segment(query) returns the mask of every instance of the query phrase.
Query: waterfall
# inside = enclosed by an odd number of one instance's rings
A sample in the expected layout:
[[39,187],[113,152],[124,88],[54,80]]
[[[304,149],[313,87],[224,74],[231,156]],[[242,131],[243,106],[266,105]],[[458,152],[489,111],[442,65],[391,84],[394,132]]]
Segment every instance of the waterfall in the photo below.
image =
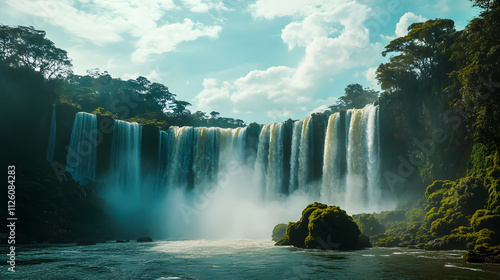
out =
[[140,165],[141,161],[141,151],[142,127],[138,124],[119,120],[115,120],[113,133],[111,153],[112,179],[112,185],[126,193],[130,193],[139,196],[141,193],[141,169]]
[[293,193],[294,191],[298,189],[298,177],[299,161],[300,151],[301,135],[303,123],[302,121],[295,121],[293,126],[292,135],[290,166],[289,191],[289,194]]
[[56,127],[56,105],[54,104],[53,103],[52,108],[51,127],[49,137],[48,147],[47,149],[46,160],[51,163],[53,162],[54,153],[55,149]]
[[327,201],[333,201],[334,197],[338,197],[341,193],[342,182],[341,179],[341,159],[340,154],[341,150],[340,141],[340,113],[336,113],[329,116],[325,141],[324,154],[323,172],[322,193],[322,197]]
[[235,154],[237,158],[238,163],[244,163],[245,151],[245,143],[246,131],[246,127],[238,127],[238,128],[230,130],[228,130],[232,133],[231,138],[233,143],[232,144],[232,148],[230,152],[229,153],[231,154]]
[[173,145],[175,138],[175,134],[172,128],[167,131],[160,131],[159,136],[159,149],[158,158],[159,156],[158,163],[158,177],[157,190],[165,188],[170,177],[168,172],[171,168],[171,164],[173,159]]
[[195,146],[196,150],[194,157],[193,167],[194,177],[195,175],[194,182],[195,185],[206,182],[211,182],[216,178],[219,165],[219,147],[220,131],[216,128],[196,128],[195,138],[196,144]]
[[[390,208],[381,190],[379,106],[369,105],[362,109],[353,109],[333,114],[327,118],[320,115],[312,116],[300,121],[264,124],[259,131],[255,126],[235,128],[171,127],[165,131],[159,131],[156,140],[150,137],[151,130],[145,130],[146,143],[142,143],[142,128],[139,124],[115,120],[112,139],[107,138],[111,148],[110,152],[99,150],[99,163],[104,156],[109,155],[109,173],[98,178],[103,187],[99,191],[106,201],[109,213],[124,223],[133,223],[137,228],[155,230],[171,237],[203,237],[206,232],[213,232],[220,228],[236,224],[247,232],[252,232],[254,225],[268,220],[273,227],[278,211],[283,219],[293,213],[299,213],[303,206],[316,201],[340,206],[351,214],[384,210]],[[86,113],[78,113],[75,117],[68,153],[67,168],[76,179],[82,182],[95,181],[97,116]],[[158,157],[151,156],[151,151],[141,156],[141,147],[147,144],[158,148]],[[54,106],[50,139],[55,135],[55,110]],[[154,168],[142,177],[142,168]],[[47,159],[51,148],[49,143]]]
[[66,168],[72,175],[74,179],[82,184],[86,184],[90,181],[95,181],[96,146],[97,138],[97,119],[95,115],[82,112],[76,114],[71,135],[70,143],[67,156]]
[[176,127],[172,128],[175,138],[173,145],[173,155],[169,172],[169,187],[185,187],[189,186],[193,179],[193,156],[195,148],[194,135],[195,129],[192,127]]
[[355,204],[359,204],[360,201],[364,201],[363,192],[365,180],[364,180],[362,171],[364,162],[363,145],[363,141],[364,131],[362,130],[363,126],[363,122],[364,110],[353,109],[348,133],[349,137],[347,144],[347,180],[346,184],[348,187],[346,190],[346,203]]
[[158,186],[172,188],[179,187],[184,188],[215,181],[217,178],[219,171],[225,168],[231,163],[243,163],[245,136],[246,128],[228,129],[199,127],[201,128],[185,127],[173,127],[166,131],[160,131],[159,136],[159,163],[158,172],[161,182]]
[[371,105],[366,107],[367,117],[365,117],[367,141],[366,139],[367,159],[367,176],[368,180],[367,185],[367,192],[368,198],[367,207],[372,210],[379,203],[381,198],[380,187],[380,143],[379,120],[379,107]]
[[310,178],[311,157],[312,153],[311,149],[313,148],[311,144],[312,124],[311,117],[307,117],[303,122],[301,134],[299,155],[298,176],[298,188],[305,191],[307,194],[309,191],[309,185],[308,185]]
[[277,196],[281,193],[283,185],[284,166],[283,165],[283,147],[284,127],[283,123],[273,123],[270,128],[269,148],[268,159],[268,165],[266,179],[266,198],[273,198]]
[[256,183],[260,185],[263,189],[263,195],[267,194],[266,187],[266,177],[268,165],[269,154],[270,134],[270,129],[273,124],[267,124],[262,127],[260,134],[257,151],[257,155],[254,167],[255,171],[255,179]]
[[[322,200],[338,205],[354,212],[372,211],[379,207],[381,198],[380,183],[380,146],[378,120],[378,106],[368,105],[362,109],[353,109],[346,111],[344,131],[341,125],[341,114],[337,113],[329,117],[325,145],[323,171]],[[346,160],[346,167],[345,174],[342,168],[342,157]],[[345,136],[345,149],[341,147],[343,133]]]

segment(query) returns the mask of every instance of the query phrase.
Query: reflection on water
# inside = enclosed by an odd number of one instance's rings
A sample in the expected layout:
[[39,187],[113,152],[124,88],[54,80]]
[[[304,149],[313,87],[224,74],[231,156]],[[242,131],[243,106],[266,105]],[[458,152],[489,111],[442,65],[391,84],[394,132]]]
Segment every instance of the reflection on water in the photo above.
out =
[[298,249],[290,247],[275,247],[271,240],[241,240],[223,241],[190,240],[186,241],[162,241],[150,243],[105,243],[92,246],[58,245],[29,245],[16,247],[16,273],[7,272],[8,266],[4,261],[0,272],[0,279],[182,279],[499,279],[500,265],[486,264],[470,264],[462,261],[462,251],[426,251],[395,248],[375,248],[363,250],[342,252]]

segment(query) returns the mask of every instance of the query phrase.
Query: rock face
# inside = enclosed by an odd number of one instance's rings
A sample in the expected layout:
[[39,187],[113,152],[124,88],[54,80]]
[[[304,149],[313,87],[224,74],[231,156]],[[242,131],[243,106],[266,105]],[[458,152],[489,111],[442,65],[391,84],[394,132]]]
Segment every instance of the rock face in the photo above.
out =
[[337,206],[328,206],[324,204],[316,202],[309,205],[303,210],[301,219],[295,223],[290,223],[287,228],[285,237],[278,241],[275,245],[291,245],[301,248],[332,250],[346,250],[355,249],[363,247],[368,247],[371,245],[365,236],[360,237],[361,233],[357,225],[349,215]]
[[273,241],[277,241],[285,237],[286,233],[287,225],[285,224],[279,224],[275,226],[272,233],[272,239]]

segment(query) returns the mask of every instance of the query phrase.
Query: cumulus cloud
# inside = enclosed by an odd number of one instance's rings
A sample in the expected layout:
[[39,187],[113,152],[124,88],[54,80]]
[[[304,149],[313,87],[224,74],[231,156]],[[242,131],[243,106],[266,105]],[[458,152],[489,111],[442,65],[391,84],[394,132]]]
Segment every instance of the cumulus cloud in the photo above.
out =
[[401,17],[399,21],[396,25],[396,30],[395,32],[398,38],[399,37],[406,36],[408,33],[408,28],[412,23],[419,22],[423,22],[427,20],[427,19],[419,15],[420,16],[418,16],[411,12],[407,12]]
[[218,86],[216,81],[205,79],[204,88],[197,96],[198,108],[202,110],[215,107],[222,111],[230,109],[238,111],[253,111],[253,120],[261,120],[263,115],[275,121],[281,121],[293,115],[304,117],[314,104],[310,104],[310,100],[314,97],[315,90],[325,81],[346,70],[361,66],[370,66],[382,50],[382,45],[369,43],[369,30],[363,25],[370,10],[366,5],[362,5],[354,1],[299,1],[285,2],[278,0],[259,0],[251,7],[254,16],[269,19],[282,16],[295,16],[294,21],[289,23],[282,31],[282,40],[291,49],[298,47],[305,47],[305,54],[296,67],[277,66],[262,70],[249,72],[246,76],[238,78],[232,81],[227,81]]
[[195,23],[189,19],[185,18],[183,23],[166,24],[160,27],[154,29],[142,36],[136,45],[137,49],[132,55],[132,60],[134,61],[141,62],[146,61],[149,55],[154,54],[161,54],[167,52],[173,51],[178,44],[182,42],[195,40],[200,37],[206,37],[217,38],[221,28],[220,26],[206,26],[200,23]]
[[63,27],[69,32],[81,38],[89,40],[97,44],[103,44],[122,41],[121,33],[128,29],[128,23],[122,18],[114,18],[104,14],[99,15],[87,13],[79,10],[72,6],[72,2],[66,0],[58,1],[34,0],[36,1],[24,0],[8,0],[7,4],[13,8],[19,13],[23,13],[36,18],[39,23],[48,23],[54,25]]
[[255,4],[250,5],[253,17],[258,18],[273,19],[277,17],[290,16],[306,16],[327,10],[332,10],[339,5],[350,1],[347,0],[296,0],[292,1],[286,0],[257,0]]
[[227,11],[229,10],[224,4],[222,1],[218,1],[190,0],[182,0],[182,1],[192,12],[199,13],[206,13],[213,9],[216,10],[223,11]]
[[236,113],[243,112],[253,115],[255,120],[263,120],[266,116],[277,120],[282,117],[291,116],[292,112],[291,108],[296,108],[299,103],[301,91],[293,86],[291,82],[294,73],[294,69],[283,66],[271,67],[266,70],[255,70],[250,72],[245,76],[230,82],[219,82],[215,79],[209,78],[204,79],[203,84],[203,89],[196,97],[198,104],[198,108],[204,110],[215,110],[223,112],[231,112]]
[[324,112],[325,111],[330,108],[326,105],[321,105],[317,107],[316,108],[309,112],[309,114],[320,113]]
[[370,84],[373,89],[378,90],[379,90],[380,87],[376,78],[376,71],[378,67],[371,67],[366,71],[365,72],[365,77]]
[[[109,1],[105,0],[85,1],[77,1],[63,0],[59,1],[41,0],[8,0],[7,3],[19,13],[29,15],[54,26],[60,26],[75,37],[89,41],[97,45],[103,45],[123,41],[124,34],[137,38],[136,49],[132,56],[132,61],[143,62],[152,54],[160,54],[174,50],[177,44],[184,41],[191,41],[204,36],[216,38],[221,28],[220,26],[209,26],[186,19],[182,22],[165,23],[158,26],[166,12],[179,9],[172,0],[149,0],[143,1],[139,4],[132,0],[121,0]],[[184,0],[185,4],[194,12],[207,12],[211,9],[226,9],[220,1]]]

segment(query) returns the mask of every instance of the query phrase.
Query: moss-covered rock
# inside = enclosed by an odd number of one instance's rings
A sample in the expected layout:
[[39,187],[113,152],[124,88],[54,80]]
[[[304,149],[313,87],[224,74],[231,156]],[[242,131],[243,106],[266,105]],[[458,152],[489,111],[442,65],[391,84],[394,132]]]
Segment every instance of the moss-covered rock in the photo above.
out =
[[287,225],[285,224],[279,224],[275,226],[272,233],[272,239],[273,241],[277,241],[285,237],[286,233]]
[[385,228],[373,215],[369,214],[362,214],[355,217],[354,218],[354,219],[362,233],[368,236],[372,236],[385,232]]
[[360,236],[361,233],[357,225],[351,217],[343,210],[336,206],[328,206],[324,204],[316,202],[307,206],[303,211],[301,219],[295,223],[290,223],[287,228],[285,237],[278,241],[275,245],[291,245],[302,248],[314,249],[337,250],[346,250],[359,248],[371,245],[367,236]]
[[489,263],[500,263],[500,246],[490,246],[483,244],[479,245],[476,245],[474,249],[475,250],[470,250],[464,254],[464,259],[469,262],[478,263],[488,262]]

